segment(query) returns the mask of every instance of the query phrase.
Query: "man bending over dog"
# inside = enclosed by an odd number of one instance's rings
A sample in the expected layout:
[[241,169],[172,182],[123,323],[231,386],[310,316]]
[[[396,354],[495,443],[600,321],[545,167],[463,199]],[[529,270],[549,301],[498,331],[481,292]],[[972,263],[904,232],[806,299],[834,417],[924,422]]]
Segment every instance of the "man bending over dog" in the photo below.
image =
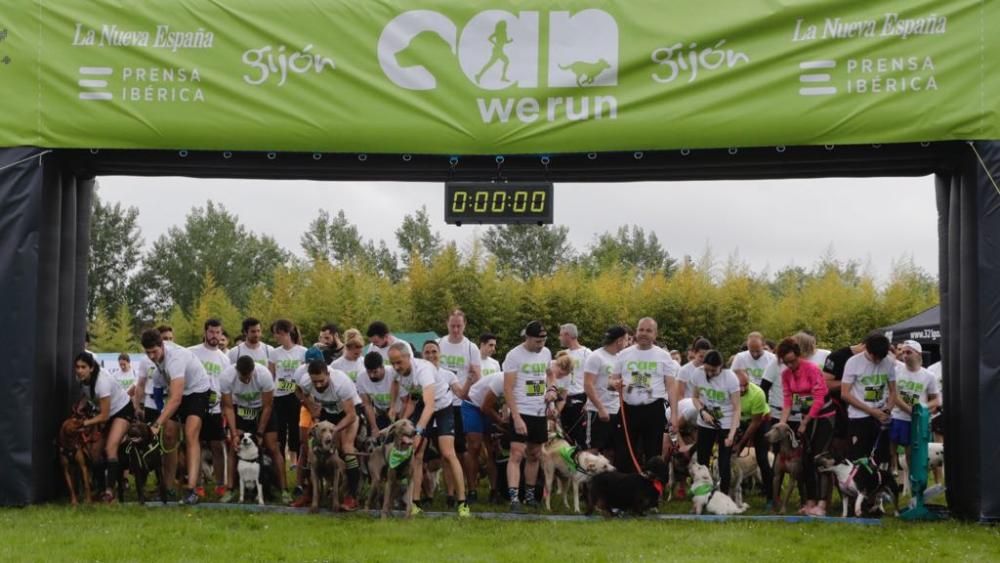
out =
[[[236,454],[240,440],[240,432],[252,434],[256,442],[262,441],[273,460],[281,490],[286,490],[286,480],[283,457],[279,451],[276,419],[273,415],[273,403],[275,387],[274,378],[266,367],[256,363],[251,356],[240,356],[235,365],[227,368],[220,377],[220,387],[224,415],[230,429],[234,429],[229,436],[232,454],[229,459],[230,475],[236,476],[237,458]],[[238,493],[239,480],[233,477],[230,488],[219,501],[229,503]]]
[[[316,422],[326,421],[335,425],[334,431],[339,443],[339,448],[347,469],[348,493],[340,507],[346,511],[355,511],[359,505],[357,500],[361,474],[355,446],[360,421],[355,406],[360,402],[355,385],[343,371],[329,369],[318,349],[313,348],[307,353],[310,360],[307,366],[308,377],[303,377],[299,380],[297,392]],[[318,487],[320,483],[313,483],[312,487]],[[339,494],[337,490],[332,494]]]
[[409,396],[409,400],[415,403],[411,419],[415,424],[418,436],[411,463],[411,475],[409,491],[406,497],[408,517],[418,514],[422,511],[413,501],[414,495],[420,495],[423,474],[423,458],[428,439],[437,438],[438,447],[446,470],[451,472],[451,478],[456,490],[458,516],[465,517],[470,516],[461,464],[455,451],[455,425],[452,405],[454,397],[447,380],[438,376],[440,372],[434,365],[425,360],[413,358],[410,344],[400,341],[389,345],[388,357],[394,372],[390,395],[391,417],[395,421],[397,399],[401,390]]
[[[210,381],[203,365],[191,352],[170,342],[164,342],[160,332],[154,328],[142,332],[141,343],[148,359],[157,368],[154,377],[157,381],[156,386],[168,389],[168,398],[160,414],[150,427],[154,435],[171,419],[175,419],[182,425],[186,442],[187,481],[187,492],[180,502],[184,504],[198,504],[199,498],[195,490],[199,478],[201,458],[200,435],[202,424],[208,416]],[[145,374],[140,374],[140,381],[136,384],[137,401],[141,403],[145,385]]]

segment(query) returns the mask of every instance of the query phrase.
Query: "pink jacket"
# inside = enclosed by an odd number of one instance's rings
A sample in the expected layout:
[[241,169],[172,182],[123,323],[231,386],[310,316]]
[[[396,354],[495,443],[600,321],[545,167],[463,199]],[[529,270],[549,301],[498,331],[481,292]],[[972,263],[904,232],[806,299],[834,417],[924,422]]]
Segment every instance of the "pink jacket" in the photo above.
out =
[[836,413],[831,411],[822,415],[820,413],[824,405],[828,391],[824,377],[820,370],[814,363],[801,359],[798,363],[798,369],[794,372],[787,367],[783,369],[781,376],[784,408],[791,410],[793,395],[801,397],[811,396],[812,400],[808,415],[811,418],[824,418],[832,416]]

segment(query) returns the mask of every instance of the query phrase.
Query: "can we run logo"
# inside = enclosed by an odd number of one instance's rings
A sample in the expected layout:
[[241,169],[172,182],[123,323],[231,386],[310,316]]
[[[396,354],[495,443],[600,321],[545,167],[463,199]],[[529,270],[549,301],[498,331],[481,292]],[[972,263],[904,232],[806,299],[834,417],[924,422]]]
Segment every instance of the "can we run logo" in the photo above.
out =
[[[487,10],[475,14],[461,30],[449,17],[432,10],[411,10],[398,15],[385,26],[378,41],[377,52],[379,63],[386,77],[399,87],[411,90],[433,90],[442,85],[459,87],[465,80],[481,90],[530,89],[539,88],[539,66],[543,47],[540,40],[540,21],[545,15],[538,11],[521,11],[516,14],[501,10]],[[602,10],[588,9],[572,14],[567,11],[548,12],[547,66],[545,70],[545,87],[582,89],[618,85],[618,26],[613,17]],[[477,98],[479,113],[484,123],[505,123],[513,118],[523,122],[617,118],[617,99],[609,95],[569,96]]]

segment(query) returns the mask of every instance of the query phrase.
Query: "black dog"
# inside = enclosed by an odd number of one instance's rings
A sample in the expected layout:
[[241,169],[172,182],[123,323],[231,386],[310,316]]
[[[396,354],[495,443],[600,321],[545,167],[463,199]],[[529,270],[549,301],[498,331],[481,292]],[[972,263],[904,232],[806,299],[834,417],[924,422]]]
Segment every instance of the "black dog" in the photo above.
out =
[[[135,477],[137,499],[140,504],[145,503],[145,485],[149,473],[154,473],[157,479],[159,497],[161,502],[167,504],[167,490],[163,475],[162,460],[162,452],[159,437],[154,435],[146,423],[138,421],[134,421],[130,423],[125,439],[120,448],[118,457],[126,463],[130,473]],[[118,498],[124,501],[124,487],[125,481],[123,477],[118,483]]]
[[647,460],[642,474],[626,474],[615,471],[597,474],[590,481],[586,515],[591,515],[596,508],[607,514],[615,510],[628,512],[635,515],[643,515],[646,511],[656,508],[659,504],[664,485],[669,480],[669,467],[662,457],[656,456]]

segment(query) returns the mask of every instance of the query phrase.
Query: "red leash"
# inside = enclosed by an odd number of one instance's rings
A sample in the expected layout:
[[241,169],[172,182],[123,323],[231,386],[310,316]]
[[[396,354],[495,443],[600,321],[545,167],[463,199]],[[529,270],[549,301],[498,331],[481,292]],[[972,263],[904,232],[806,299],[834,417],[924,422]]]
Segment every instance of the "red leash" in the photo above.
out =
[[622,394],[619,391],[620,407],[620,415],[622,420],[624,433],[625,434],[626,442],[631,458],[637,473],[641,474],[642,470],[635,457],[628,430],[627,419],[625,412],[625,406]]

